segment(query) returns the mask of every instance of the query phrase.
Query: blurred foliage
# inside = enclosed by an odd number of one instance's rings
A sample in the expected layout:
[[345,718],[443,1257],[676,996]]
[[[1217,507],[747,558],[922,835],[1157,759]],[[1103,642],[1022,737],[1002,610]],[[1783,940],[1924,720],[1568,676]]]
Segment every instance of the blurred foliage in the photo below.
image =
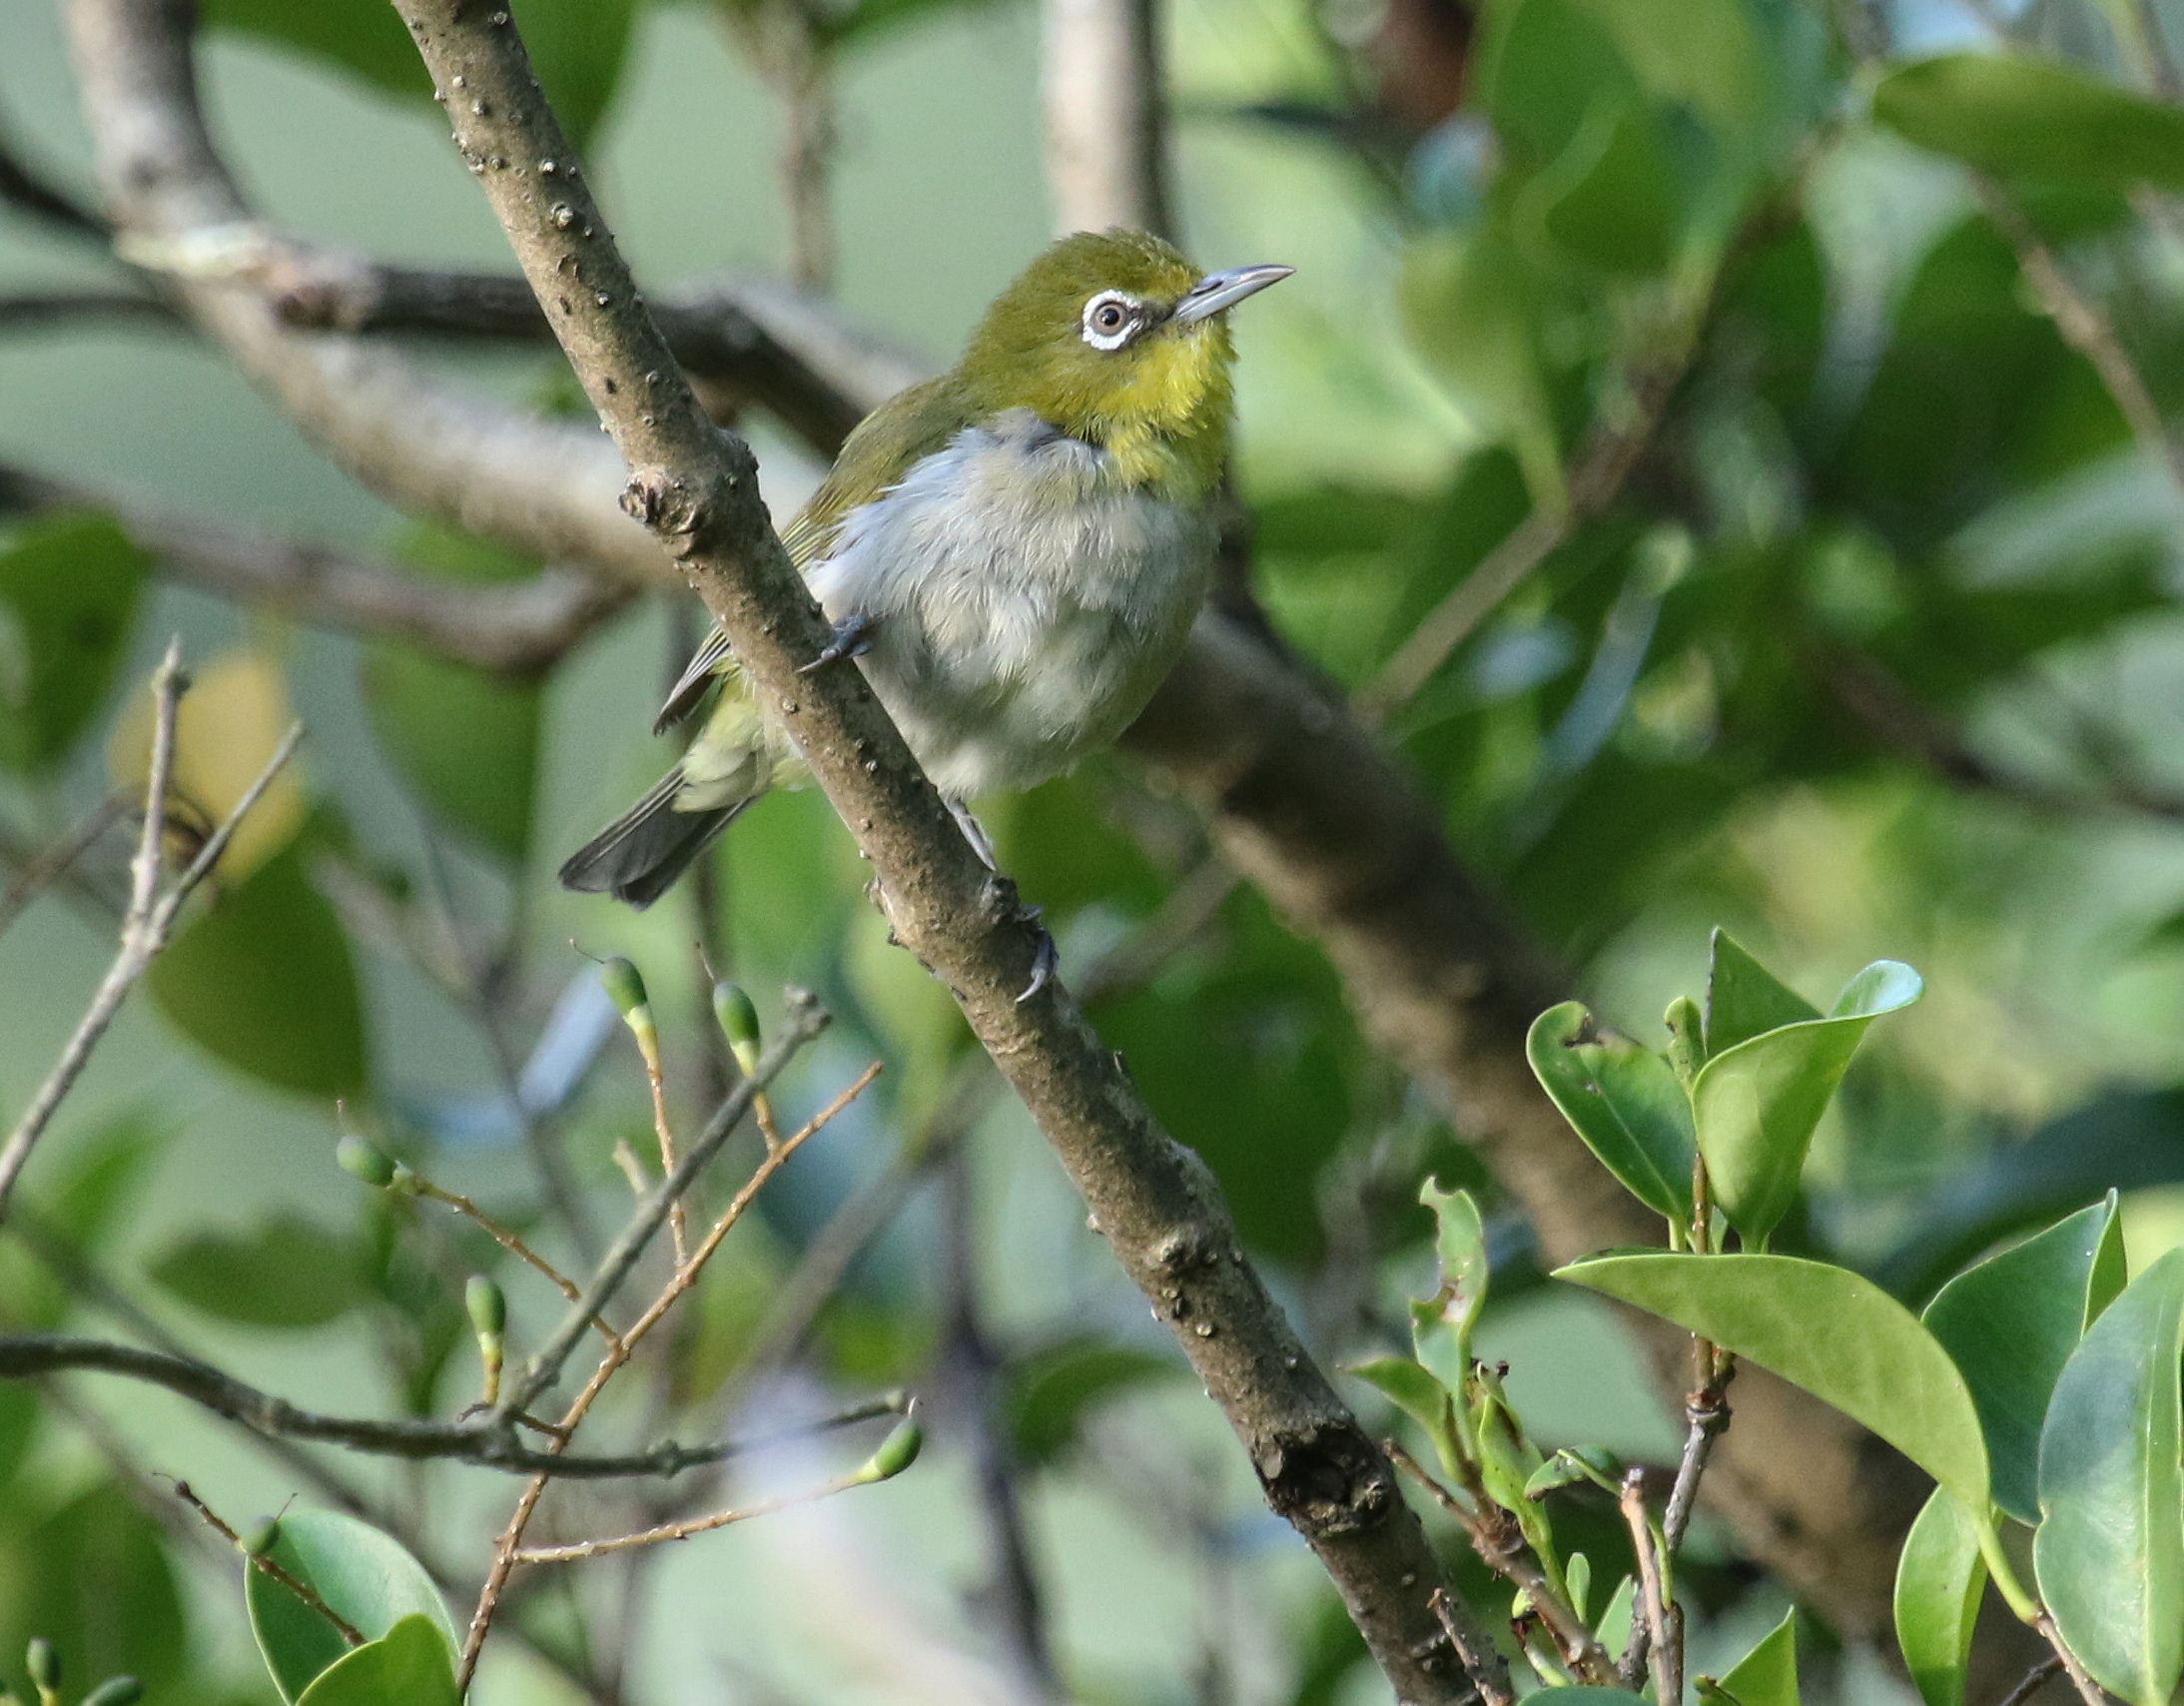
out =
[[[1177,14],[1188,230],[1334,276],[1289,322],[1275,292],[1244,339],[1246,444],[1315,442],[1293,419],[1333,387],[1371,427],[1364,444],[1245,462],[1258,593],[1277,631],[1341,688],[1361,689],[1530,512],[1566,505],[1603,438],[1637,435],[1630,473],[1386,720],[1457,846],[1600,1016],[1652,1048],[1662,999],[1687,985],[1698,920],[1721,916],[1809,990],[1886,954],[1929,971],[1929,998],[1852,1063],[1775,1248],[1848,1262],[1914,1305],[1984,1251],[2097,1197],[2184,1182],[2184,1005],[2179,496],[2041,305],[1986,197],[2006,197],[2102,314],[2161,410],[2184,406],[2184,115],[2156,98],[2144,41],[2088,0],[2026,8],[2009,40],[1922,0],[1868,7],[1791,0],[1392,0],[1366,8],[1294,5]],[[646,1093],[625,1040],[585,1018],[567,945],[642,958],[662,1018],[678,1117],[724,1075],[691,939],[754,991],[806,982],[840,1015],[824,1064],[781,1095],[804,1110],[875,1055],[889,1074],[727,1247],[686,1315],[659,1413],[692,1438],[719,1427],[790,1280],[859,1186],[942,1128],[974,1062],[955,1008],[861,899],[866,872],[816,794],[771,798],[737,825],[708,874],[641,920],[552,890],[551,865],[665,750],[601,727],[598,651],[625,675],[667,668],[625,630],[537,679],[494,676],[391,642],[324,648],[262,612],[192,650],[170,851],[184,857],[238,799],[301,703],[315,738],[252,816],[148,981],[162,1039],[217,1065],[220,1097],[261,1090],[315,1119],[335,1099],[404,1162],[475,1176],[487,1206],[577,1268],[582,1247],[549,1221],[523,1139],[561,1148],[602,1225],[628,1201],[613,1146],[651,1155]],[[1279,1293],[1330,1358],[1409,1339],[1400,1300],[1432,1235],[1419,1179],[1479,1193],[1498,1299],[1542,1283],[1520,1223],[1438,1110],[1365,1045],[1328,965],[1254,893],[1236,891],[1092,1014],[1165,1124],[1207,1160]],[[176,1332],[242,1338],[273,1367],[331,1345],[401,1414],[448,1414],[475,1394],[463,1280],[497,1273],[520,1346],[550,1295],[472,1229],[283,1156],[266,1192],[125,1237],[157,1169],[194,1153],[187,1099],[157,1077],[151,1103],[79,1108],[31,1195],[51,1263],[0,1241],[0,1320],[50,1330],[89,1310],[67,1253],[121,1276]],[[113,788],[142,786],[152,715],[141,667],[169,630],[148,557],[111,518],[69,514],[0,532],[0,765],[8,849],[49,842]],[[78,1678],[129,1669],[163,1702],[224,1699],[213,1642],[185,1623],[171,1544],[57,1413],[0,1384],[0,1656],[50,1633]],[[1028,1483],[1105,1484],[1108,1431],[1195,1389],[1067,1214],[1012,1174],[1008,1198],[980,1206],[996,1429]],[[984,815],[1072,974],[1148,929],[1207,853],[1201,828],[1156,778],[1105,760]],[[852,1268],[803,1345],[809,1370],[847,1390],[928,1381],[951,1365],[933,1221],[915,1184],[899,1223]],[[588,153],[610,148],[651,13],[629,0],[512,0],[547,93]],[[431,94],[384,0],[206,0],[203,16],[423,114]],[[923,54],[952,10],[976,53],[982,12],[960,0],[708,1],[704,20],[760,60],[786,18],[815,53]],[[1348,1699],[1363,1647],[1318,1591],[1290,1617],[1293,1706]],[[442,525],[402,521],[383,550],[429,577],[512,583],[539,566]],[[1583,1485],[1550,1495],[1553,1525],[1605,1586],[1629,1568],[1627,1537],[1606,1497]],[[113,827],[65,894],[107,938],[128,823]],[[1708,1611],[1732,1607],[1751,1574],[1718,1535],[1679,1567]],[[555,1653],[581,1655],[580,1606],[541,1595],[520,1614]],[[982,1168],[1011,1169],[1020,1133],[998,1119],[968,1139]]]

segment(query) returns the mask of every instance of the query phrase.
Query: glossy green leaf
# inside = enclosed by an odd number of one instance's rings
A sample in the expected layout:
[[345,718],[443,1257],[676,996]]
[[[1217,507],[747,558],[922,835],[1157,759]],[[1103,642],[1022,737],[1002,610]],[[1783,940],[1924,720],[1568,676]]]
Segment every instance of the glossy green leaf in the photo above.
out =
[[2115,1194],[1959,1275],[1940,1289],[1921,1316],[1962,1372],[1981,1416],[1991,1462],[1994,1503],[2028,1525],[2039,1522],[2037,1483],[2041,1428],[2056,1379],[2090,1323],[2120,1287],[2124,1255]]
[[0,764],[26,774],[49,771],[62,760],[105,703],[123,659],[149,561],[108,516],[64,513],[0,534]]
[[315,1680],[298,1701],[298,1706],[459,1706],[450,1651],[432,1621],[420,1614],[403,1617],[382,1637],[347,1653]]
[[1712,933],[1709,982],[1704,1020],[1704,1053],[1710,1058],[1780,1027],[1822,1018],[1819,1010],[1783,983],[1725,931],[1718,928]]
[[2132,1281],[2088,1329],[2056,1381],[2041,1438],[2038,1484],[2042,1520],[2035,1536],[2034,1561],[2039,1592],[2069,1646],[2097,1681],[2133,1706],[2166,1706],[2184,1668],[2184,1478],[2179,1469],[2180,1421],[2179,1360],[2184,1351],[2184,1250],[2171,1250]]
[[339,1238],[308,1222],[284,1217],[267,1220],[249,1232],[235,1235],[201,1234],[183,1241],[150,1264],[149,1275],[167,1291],[208,1314],[246,1324],[282,1328],[317,1327],[337,1319],[363,1300],[364,1294]]
[[1870,1428],[1978,1511],[1988,1504],[1988,1468],[1982,1429],[1967,1386],[1940,1344],[1906,1308],[1863,1278],[1840,1268],[1797,1258],[1767,1255],[1693,1256],[1653,1252],[1590,1258],[1558,1270],[1554,1276],[1661,1315],[1788,1379]]
[[1536,1076],[1565,1117],[1604,1166],[1640,1201],[1669,1220],[1690,1222],[1695,1141],[1690,1104],[1667,1061],[1626,1037],[1598,1030],[1582,1003],[1570,1002],[1549,1010],[1535,1021],[1526,1040],[1527,1057]]
[[434,816],[479,847],[520,866],[528,850],[533,815],[540,732],[541,690],[535,682],[511,680],[390,643],[371,646],[362,668],[365,703],[375,737],[393,766]]
[[1720,1051],[1715,1050],[1710,1019],[1709,1059],[1694,1085],[1692,1100],[1699,1149],[1705,1157],[1713,1198],[1749,1247],[1762,1246],[1796,1200],[1812,1137],[1870,1021],[1916,1001],[1923,988],[1916,973],[1898,962],[1879,961],[1851,979],[1828,1016],[1781,1025]]
[[279,1088],[317,1097],[356,1096],[366,1083],[366,1060],[363,1008],[349,943],[331,906],[309,881],[300,847],[291,844],[214,900],[214,904],[183,929],[153,964],[146,981],[161,1012],[184,1035],[231,1066]]
[[1626,1573],[1610,1596],[1595,1627],[1596,1636],[1610,1653],[1620,1654],[1626,1647],[1630,1637],[1636,1604],[1637,1586],[1634,1578]]
[[1796,1614],[1794,1609],[1720,1679],[1721,1685],[1741,1706],[1799,1706],[1796,1630]]
[[2172,190],[2184,189],[2184,110],[2142,97],[2057,62],[2018,54],[1957,54],[1926,60],[1890,73],[1874,90],[1873,118],[1915,143],[1999,175],[2117,190],[2143,182]]
[[[292,52],[336,66],[384,93],[428,104],[432,85],[396,11],[378,0],[205,0],[203,14],[207,24],[251,34]],[[579,146],[586,142],[611,98],[625,60],[636,0],[509,0],[538,78],[565,130]]]
[[1374,1386],[1438,1440],[1446,1433],[1450,1395],[1432,1373],[1409,1358],[1385,1357],[1348,1366],[1346,1371]]
[[1904,1662],[1925,1706],[1962,1706],[1971,1639],[1987,1575],[1978,1531],[1958,1499],[1945,1488],[1935,1488],[1911,1527],[1899,1555],[1893,1598],[1894,1625]]
[[[373,1643],[408,1618],[422,1622],[447,1660],[459,1649],[459,1639],[442,1597],[420,1564],[387,1534],[343,1513],[321,1510],[294,1510],[284,1514],[272,1556]],[[340,1632],[322,1615],[265,1572],[253,1568],[246,1578],[246,1596],[253,1630],[283,1700],[296,1704],[325,1672],[350,1652]]]

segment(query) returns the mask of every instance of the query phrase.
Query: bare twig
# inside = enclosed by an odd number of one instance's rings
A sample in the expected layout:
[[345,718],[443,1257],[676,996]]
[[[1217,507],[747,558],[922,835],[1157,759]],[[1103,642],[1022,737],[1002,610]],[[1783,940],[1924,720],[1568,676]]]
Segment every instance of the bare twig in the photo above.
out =
[[[521,1237],[486,1214],[468,1197],[448,1191],[421,1176],[411,1174],[408,1187],[417,1196],[440,1203],[470,1221],[505,1250],[546,1279],[570,1303],[580,1303],[583,1295],[579,1287],[530,1247]],[[593,1315],[590,1323],[610,1344],[618,1337],[604,1317]]]
[[1998,1704],[1998,1706],[2022,1706],[2050,1680],[2063,1671],[2063,1660],[2058,1656],[2051,1656],[2034,1665]]
[[104,244],[109,236],[106,222],[89,206],[58,187],[24,161],[5,132],[0,132],[0,204],[39,218],[69,234]]
[[796,1492],[757,1501],[749,1505],[616,1536],[556,1546],[516,1549],[511,1558],[519,1565],[573,1561],[683,1539],[826,1497],[869,1482],[869,1477],[853,1472]]
[[1441,1587],[1432,1597],[1431,1605],[1479,1695],[1482,1706],[1513,1706],[1514,1696],[1506,1661],[1465,1605],[1449,1588]]
[[1731,1414],[1725,1391],[1736,1372],[1735,1356],[1701,1340],[1696,1342],[1699,1357],[1707,1364],[1702,1383],[1686,1397],[1687,1438],[1663,1521],[1663,1536],[1672,1559],[1678,1553],[1694,1511],[1700,1482],[1715,1441],[1730,1424]]
[[[1625,1688],[1636,1689],[1638,1672],[1650,1659],[1657,1700],[1672,1703],[1682,1701],[1682,1654],[1680,1610],[1669,1597],[1665,1576],[1666,1564],[1646,1506],[1643,1470],[1632,1469],[1623,1480],[1620,1503],[1631,1537],[1640,1574],[1640,1612],[1618,1674]],[[1639,1628],[1644,1627],[1646,1639],[1640,1640]]]
[[1390,1458],[1455,1518],[1483,1563],[1522,1590],[1553,1639],[1565,1664],[1582,1683],[1613,1686],[1615,1668],[1595,1635],[1558,1590],[1528,1550],[1516,1519],[1485,1495],[1483,1488],[1467,1487],[1468,1503],[1448,1490],[1395,1441],[1383,1444]]
[[38,895],[67,872],[128,809],[128,795],[118,791],[107,794],[72,830],[23,866],[0,899],[0,932],[4,932]]
[[[879,1075],[877,1063],[791,1137],[767,1147],[751,1177],[725,1208],[702,1243],[617,1344],[611,1346],[563,1413],[554,1449],[563,1449],[609,1381],[625,1365],[637,1346],[689,1290],[725,1238],[767,1184],[805,1142],[821,1130]],[[494,1554],[469,1624],[457,1668],[458,1689],[465,1692],[510,1575],[525,1530],[549,1479],[542,1472],[527,1483],[495,1544]],[[739,1085],[724,1108],[747,1102],[767,1077],[770,1059],[795,1045],[783,1038],[760,1060],[758,1072]],[[637,1221],[650,1220],[650,1233],[658,1232],[657,1193],[653,1203],[640,1210]],[[695,1173],[704,1137],[677,1170]],[[723,1137],[737,1122],[715,1117]],[[792,1027],[801,1008],[791,1002]]]
[[2053,1649],[2056,1659],[2078,1693],[2085,1706],[2114,1706],[2108,1695],[2090,1675],[2069,1647],[2050,1613],[2042,1610],[2034,1622],[2034,1627]]
[[150,326],[173,331],[187,330],[187,324],[172,306],[155,298],[121,291],[80,290],[57,292],[19,292],[0,297],[0,335],[42,332],[80,322]]
[[1133,1280],[1169,1314],[1180,1344],[1250,1452],[1272,1507],[1297,1527],[1335,1578],[1376,1659],[1407,1700],[1453,1701],[1460,1677],[1425,1671],[1412,1649],[1443,1638],[1426,1602],[1439,1572],[1416,1519],[1394,1494],[1392,1473],[1241,1259],[1240,1240],[1205,1171],[1155,1125],[1127,1077],[1057,982],[1023,1002],[1043,941],[1013,893],[974,853],[871,690],[855,672],[802,673],[832,633],[765,519],[748,447],[720,430],[688,395],[580,176],[507,16],[443,0],[414,0],[400,9],[438,86],[460,74],[471,99],[448,105],[458,139],[599,416],[633,471],[623,500],[677,559],[720,623],[761,700],[789,728],[817,783],[872,861],[879,899],[897,938],[935,972],[1058,1153]]
[[245,1559],[245,1567],[258,1569],[277,1582],[337,1629],[345,1643],[352,1648],[364,1644],[364,1635],[332,1607],[311,1584],[297,1577],[269,1555],[252,1552],[239,1534],[202,1500],[186,1480],[176,1480],[173,1487],[177,1497],[190,1506],[204,1522],[222,1536]]

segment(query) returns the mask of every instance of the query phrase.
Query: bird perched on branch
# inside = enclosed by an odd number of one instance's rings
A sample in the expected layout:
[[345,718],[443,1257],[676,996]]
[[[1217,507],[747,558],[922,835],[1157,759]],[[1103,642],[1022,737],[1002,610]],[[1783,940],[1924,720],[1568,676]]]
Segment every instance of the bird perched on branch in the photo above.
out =
[[[1291,271],[1268,265],[1202,275],[1162,240],[1113,229],[1066,237],[1033,262],[987,310],[956,369],[884,403],[849,435],[829,476],[781,537],[836,631],[812,668],[854,656],[983,858],[994,861],[968,802],[992,790],[1032,788],[1115,740],[1174,663],[1207,587],[1215,535],[1209,508],[1226,457],[1233,354],[1224,311]],[[754,698],[717,627],[692,659],[658,717],[656,733],[690,714],[717,683],[718,698],[684,755],[640,801],[563,864],[562,884],[649,906],[736,815],[770,789],[806,779],[796,747]]]

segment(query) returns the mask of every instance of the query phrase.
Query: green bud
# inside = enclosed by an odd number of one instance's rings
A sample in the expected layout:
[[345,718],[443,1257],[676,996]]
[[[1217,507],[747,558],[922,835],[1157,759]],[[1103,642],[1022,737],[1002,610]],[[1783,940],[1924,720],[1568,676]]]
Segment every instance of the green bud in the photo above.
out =
[[243,1549],[250,1557],[263,1558],[270,1554],[280,1537],[281,1527],[279,1517],[265,1517],[245,1532],[242,1538]]
[[506,1305],[503,1290],[493,1280],[484,1276],[473,1276],[467,1280],[465,1303],[472,1324],[481,1337],[498,1337],[505,1331]]
[[125,1675],[117,1675],[106,1680],[82,1701],[82,1706],[135,1706],[144,1696],[144,1687],[136,1677]]
[[600,970],[600,982],[625,1020],[633,1020],[635,1015],[649,1006],[647,991],[641,976],[634,964],[626,958],[616,957],[602,962]]
[[29,1641],[26,1656],[26,1667],[33,1683],[43,1696],[56,1693],[61,1685],[62,1669],[58,1655],[49,1640],[40,1636]]
[[918,1458],[923,1446],[923,1429],[917,1421],[907,1418],[895,1427],[858,1473],[858,1480],[869,1483],[889,1479],[908,1469]]
[[381,1150],[365,1138],[352,1134],[343,1136],[337,1144],[336,1160],[343,1170],[364,1183],[379,1189],[386,1189],[394,1184],[398,1166]]
[[713,987],[713,1006],[717,1021],[741,1070],[747,1077],[755,1073],[761,1039],[760,1023],[755,1006],[746,992],[735,984],[723,981]]

